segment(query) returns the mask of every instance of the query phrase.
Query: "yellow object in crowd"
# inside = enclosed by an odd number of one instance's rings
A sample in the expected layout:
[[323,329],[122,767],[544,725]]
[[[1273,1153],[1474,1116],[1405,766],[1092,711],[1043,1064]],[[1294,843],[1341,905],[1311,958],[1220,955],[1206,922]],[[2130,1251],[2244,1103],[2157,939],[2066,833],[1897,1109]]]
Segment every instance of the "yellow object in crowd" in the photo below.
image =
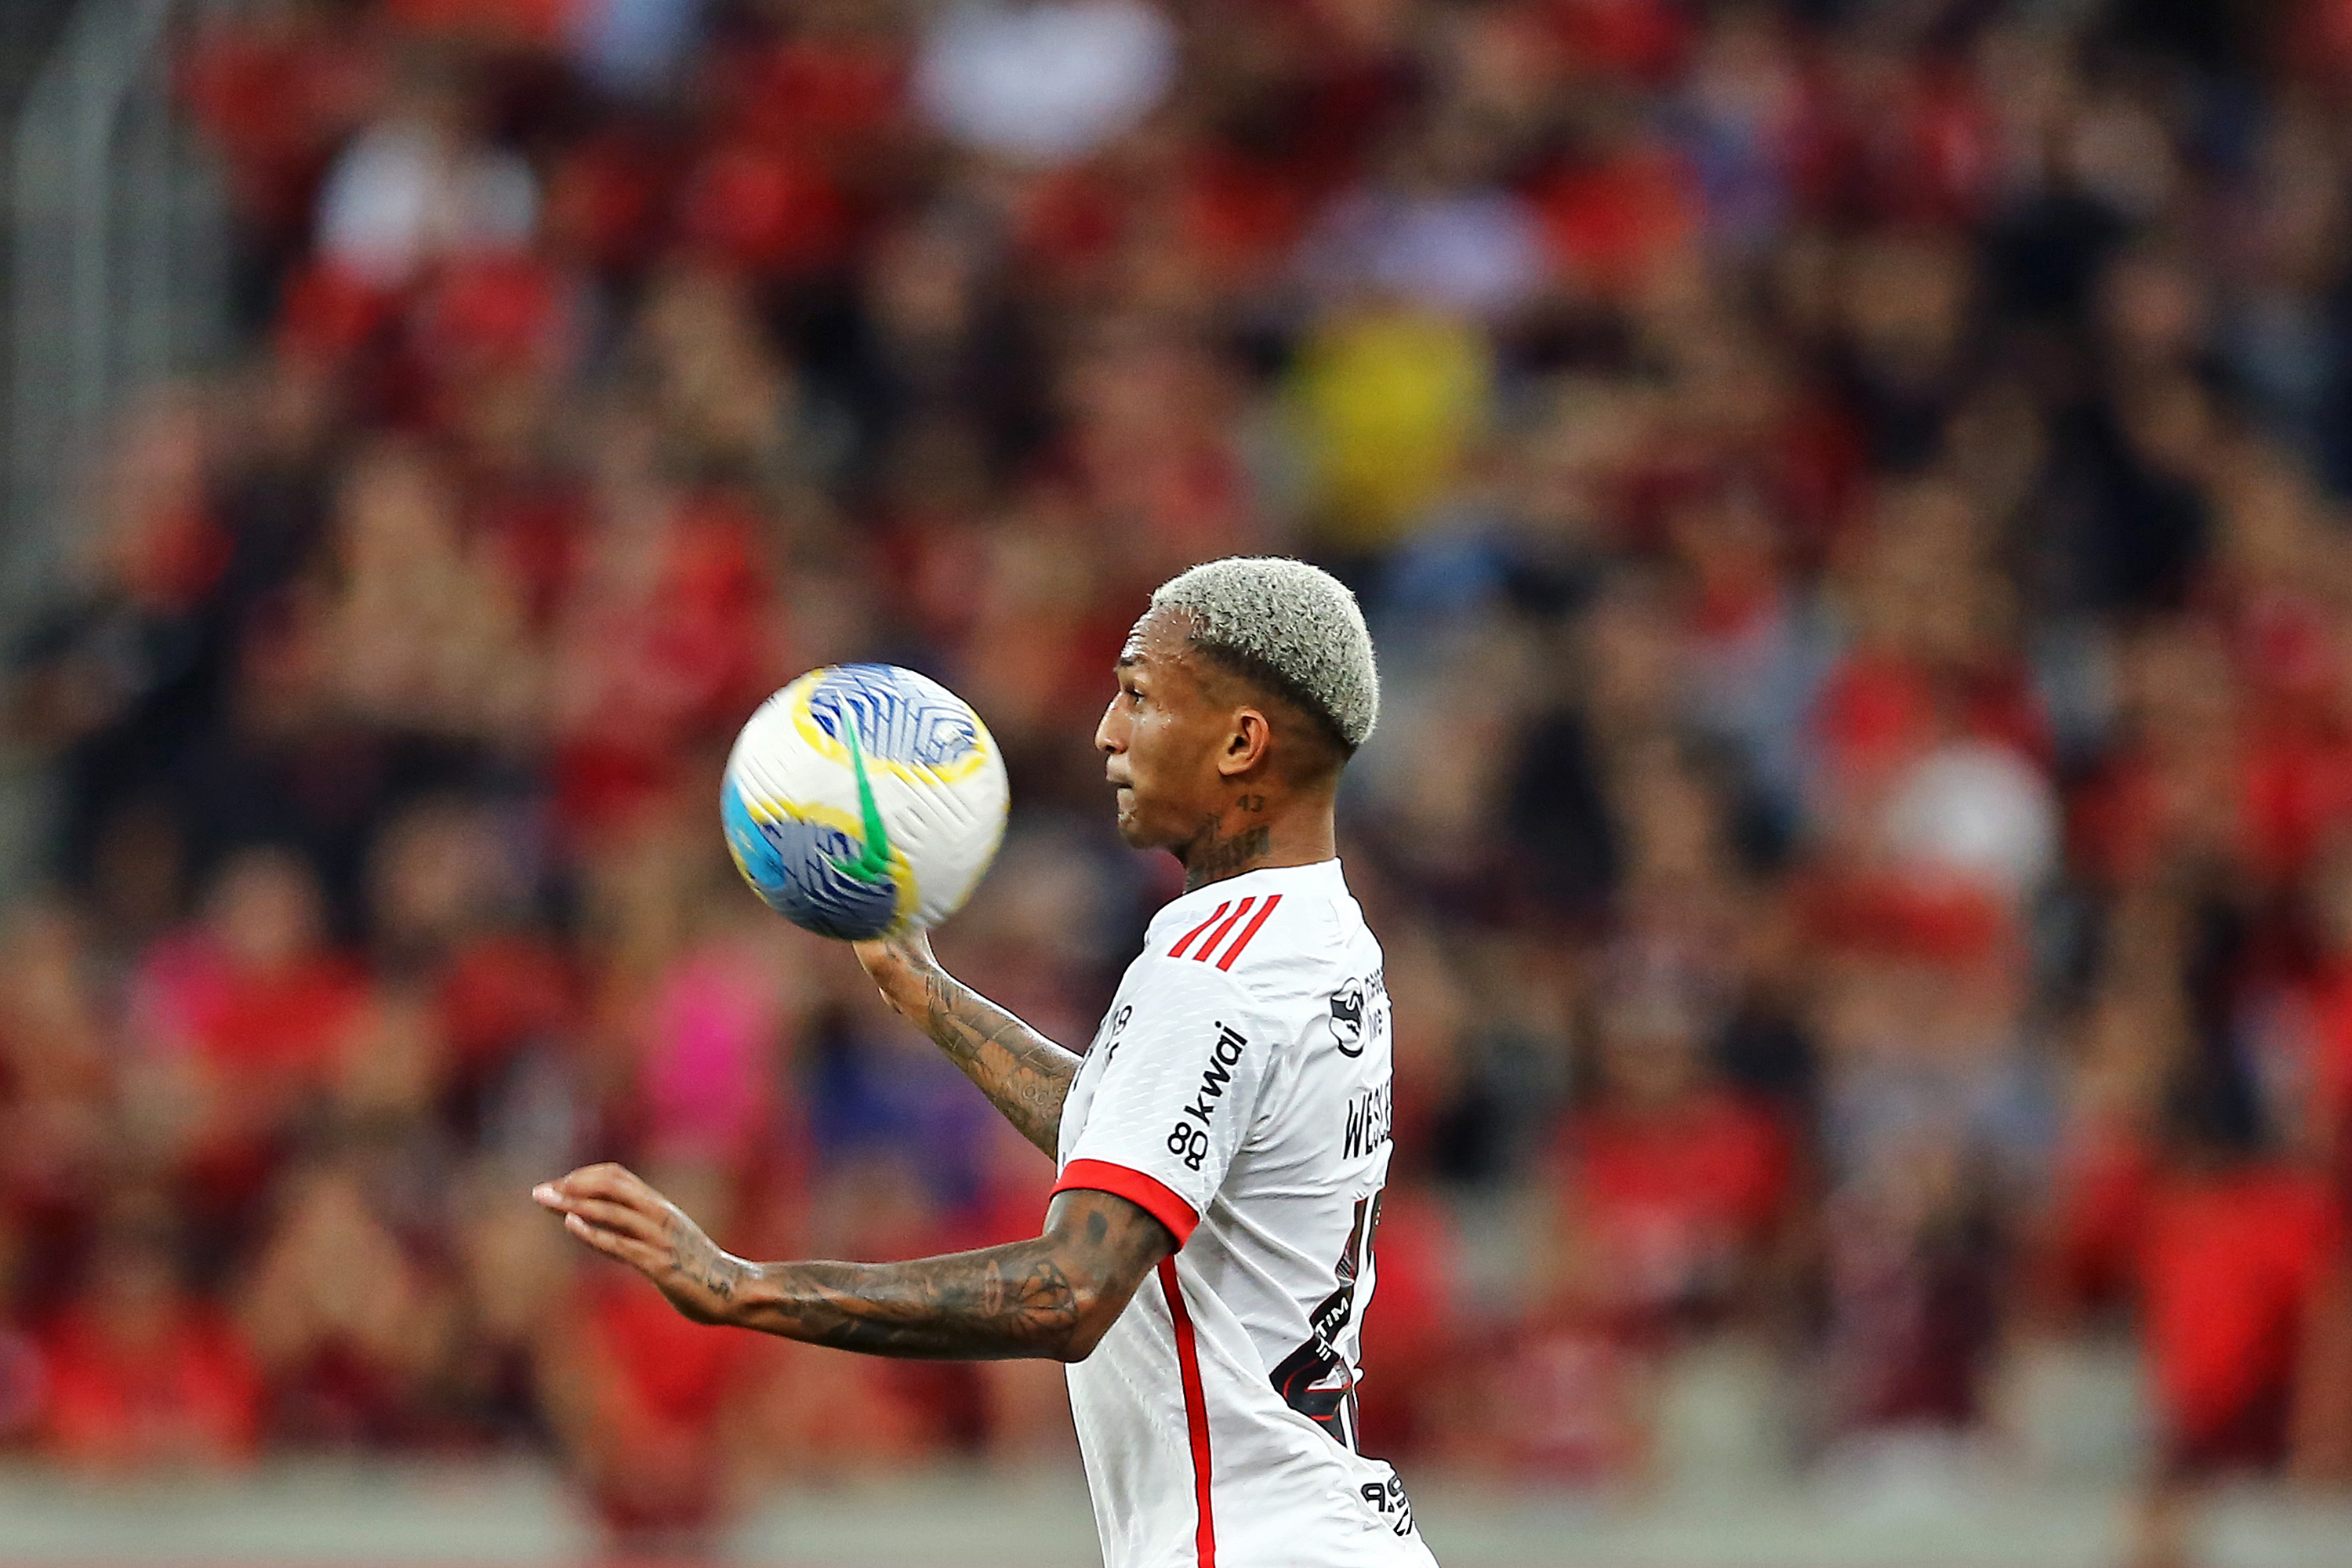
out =
[[1302,425],[1314,475],[1312,516],[1316,531],[1326,543],[1348,551],[1373,550],[1398,537],[1448,485],[1486,421],[1491,400],[1492,358],[1486,340],[1474,326],[1457,318],[1402,306],[1336,317],[1315,334],[1302,357],[1297,385]]

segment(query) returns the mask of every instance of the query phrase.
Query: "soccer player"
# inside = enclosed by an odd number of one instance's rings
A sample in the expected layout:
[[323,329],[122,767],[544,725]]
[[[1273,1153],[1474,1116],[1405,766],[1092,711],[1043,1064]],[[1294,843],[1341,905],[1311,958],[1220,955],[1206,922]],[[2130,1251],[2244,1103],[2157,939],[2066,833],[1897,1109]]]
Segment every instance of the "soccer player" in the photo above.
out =
[[1391,1149],[1390,1014],[1380,949],[1347,889],[1335,851],[1334,803],[1341,769],[1374,727],[1379,687],[1370,641],[1352,595],[1328,574],[1292,560],[1228,559],[1192,568],[1158,589],[1118,659],[1118,690],[1096,734],[1127,842],[1171,851],[1186,868],[1186,892],[1159,911],[1086,1056],[1064,1050],[943,971],[922,936],[857,944],[858,956],[890,1004],[926,1032],[1060,1172],[1041,1235],[1033,1240],[916,1262],[755,1264],[728,1254],[640,1178],[613,1163],[585,1167],[533,1192],[584,1243],[644,1272],[686,1316],[880,1355],[940,1358],[1052,1357],[1065,1362],[1107,1568],[1433,1568],[1393,1469],[1356,1451],[1359,1325],[1373,1289],[1373,1243]]

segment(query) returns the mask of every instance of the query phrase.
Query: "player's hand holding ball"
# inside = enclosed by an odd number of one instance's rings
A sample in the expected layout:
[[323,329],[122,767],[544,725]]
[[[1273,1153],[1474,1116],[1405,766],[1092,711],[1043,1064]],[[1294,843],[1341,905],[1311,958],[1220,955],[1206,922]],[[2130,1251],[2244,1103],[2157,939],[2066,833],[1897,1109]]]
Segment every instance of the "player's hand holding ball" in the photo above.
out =
[[947,918],[964,903],[994,858],[1005,827],[1009,791],[1001,754],[977,714],[955,694],[922,675],[891,665],[824,666],[776,692],[745,724],[730,756],[720,799],[727,846],[745,880],[774,910],[817,934],[864,943],[911,937]]

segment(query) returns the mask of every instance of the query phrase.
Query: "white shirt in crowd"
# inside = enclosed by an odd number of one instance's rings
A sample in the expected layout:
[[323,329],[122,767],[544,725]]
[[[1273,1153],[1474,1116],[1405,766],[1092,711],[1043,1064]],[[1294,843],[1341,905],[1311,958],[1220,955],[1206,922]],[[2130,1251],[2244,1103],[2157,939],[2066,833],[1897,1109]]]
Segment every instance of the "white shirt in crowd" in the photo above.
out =
[[921,42],[916,67],[915,97],[933,124],[959,142],[1029,166],[1052,167],[1084,156],[1140,123],[1166,95],[1175,77],[1178,53],[1174,29],[1157,7],[1141,0],[961,0],[942,11]]
[[537,226],[539,194],[535,178],[523,158],[505,149],[454,140],[437,126],[394,117],[360,134],[341,154],[325,182],[319,208],[318,246],[323,257],[384,288],[404,285],[434,261],[464,254],[516,250],[527,245]]

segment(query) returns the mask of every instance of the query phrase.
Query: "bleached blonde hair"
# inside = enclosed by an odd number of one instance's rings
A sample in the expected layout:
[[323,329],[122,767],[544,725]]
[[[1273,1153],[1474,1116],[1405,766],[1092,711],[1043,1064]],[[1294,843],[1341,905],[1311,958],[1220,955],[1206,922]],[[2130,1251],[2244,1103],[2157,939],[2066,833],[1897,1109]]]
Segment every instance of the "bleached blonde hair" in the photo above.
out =
[[1192,645],[1297,703],[1352,754],[1376,726],[1380,702],[1379,679],[1373,647],[1360,607],[1349,588],[1328,573],[1304,562],[1278,557],[1230,557],[1196,565],[1162,584],[1152,595],[1151,608],[1182,613],[1190,618]]

